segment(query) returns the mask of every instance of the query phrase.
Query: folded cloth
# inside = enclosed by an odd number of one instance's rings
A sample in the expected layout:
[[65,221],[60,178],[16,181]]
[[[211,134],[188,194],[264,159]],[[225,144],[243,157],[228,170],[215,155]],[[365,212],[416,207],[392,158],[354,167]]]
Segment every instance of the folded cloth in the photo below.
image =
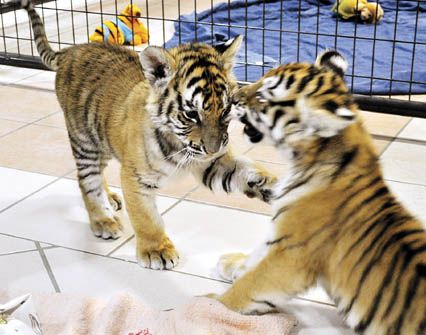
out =
[[[220,303],[210,298],[200,297],[193,298],[184,305],[168,311],[160,311],[144,305],[136,298],[128,294],[121,293],[108,300],[72,296],[64,294],[33,294],[34,304],[41,322],[43,335],[182,335],[206,335],[210,334],[219,335],[262,335],[288,335],[297,322],[293,317],[283,314],[272,314],[260,316],[245,316],[230,310]],[[10,293],[0,291],[0,301],[6,301],[12,297]]]

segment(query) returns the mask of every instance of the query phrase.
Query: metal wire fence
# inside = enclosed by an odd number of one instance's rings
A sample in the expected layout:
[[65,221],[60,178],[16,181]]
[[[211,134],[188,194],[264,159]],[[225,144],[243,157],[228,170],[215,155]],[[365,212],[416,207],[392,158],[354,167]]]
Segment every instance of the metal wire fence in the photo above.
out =
[[[362,108],[388,113],[426,117],[426,103],[417,101],[426,101],[426,52],[426,0],[393,0],[392,11],[386,7],[386,0],[379,0],[385,9],[385,16],[382,23],[367,26],[355,20],[348,23],[330,14],[331,0],[130,0],[130,4],[136,4],[142,11],[141,20],[149,32],[149,44],[170,47],[177,44],[197,40],[208,43],[220,43],[238,34],[245,35],[245,41],[236,63],[237,78],[242,82],[251,82],[278,64],[290,61],[312,61],[325,46],[343,50],[350,63],[346,79],[354,93],[363,93],[355,96]],[[76,44],[89,42],[89,36],[106,20],[116,21],[119,14],[129,2],[122,0],[36,0],[36,8],[44,20],[49,41],[56,50]],[[0,64],[37,68],[43,68],[37,53],[26,13],[15,5],[0,0]],[[365,56],[365,48],[371,63],[366,66],[359,66],[361,53]],[[141,51],[146,45],[128,46]],[[386,49],[392,50],[384,57]],[[410,17],[405,16],[408,8]],[[408,34],[400,33],[408,30]]]

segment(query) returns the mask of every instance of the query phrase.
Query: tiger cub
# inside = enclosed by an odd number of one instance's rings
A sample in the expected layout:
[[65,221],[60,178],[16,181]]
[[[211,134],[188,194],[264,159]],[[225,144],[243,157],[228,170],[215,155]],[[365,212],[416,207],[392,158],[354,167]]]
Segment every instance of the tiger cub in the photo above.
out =
[[231,309],[244,313],[263,313],[280,308],[288,298],[304,292],[318,281],[323,284],[351,327],[358,333],[372,335],[426,335],[426,233],[423,225],[397,201],[384,182],[379,162],[369,134],[362,125],[357,108],[342,78],[348,63],[336,51],[327,51],[318,57],[316,64],[295,63],[284,65],[272,70],[255,83],[241,88],[235,97],[236,112],[246,124],[245,132],[256,142],[263,136],[269,138],[277,149],[289,154],[292,165],[290,176],[279,180],[271,195],[275,213],[272,219],[272,232],[267,241],[253,255],[233,254],[222,256],[217,265],[222,278],[235,281],[230,289],[218,299]]
[[169,178],[180,172],[192,173],[205,185],[211,189],[222,189],[228,192],[239,190],[252,197],[256,196],[266,201],[274,178],[250,161],[242,157],[235,157],[229,148],[227,128],[230,120],[231,94],[236,88],[236,82],[232,73],[233,59],[241,43],[241,36],[216,47],[198,43],[182,45],[169,50],[159,47],[148,47],[140,55],[125,48],[109,44],[98,43],[77,45],[57,52],[53,51],[48,43],[42,21],[29,0],[22,0],[21,6],[27,10],[32,26],[38,51],[44,64],[56,71],[56,94],[64,113],[73,154],[76,160],[78,181],[89,216],[91,229],[96,236],[105,239],[116,239],[121,235],[122,225],[114,212],[123,207],[120,198],[109,190],[102,171],[113,156],[121,162],[121,179],[126,207],[135,232],[137,245],[137,258],[141,266],[156,269],[171,269],[178,264],[178,253],[165,232],[162,219],[156,207],[155,200],[156,191],[166,183]]

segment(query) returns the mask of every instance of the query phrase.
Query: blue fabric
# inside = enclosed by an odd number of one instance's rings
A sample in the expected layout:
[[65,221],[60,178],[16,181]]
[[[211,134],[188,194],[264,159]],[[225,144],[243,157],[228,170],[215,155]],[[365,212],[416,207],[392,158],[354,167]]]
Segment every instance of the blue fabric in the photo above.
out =
[[[426,3],[415,0],[379,0],[385,12],[382,22],[376,26],[337,19],[331,9],[335,0],[236,0],[231,2],[228,9],[228,3],[218,4],[212,10],[181,16],[181,22],[175,23],[175,35],[166,43],[166,47],[171,47],[181,43],[194,41],[196,37],[199,41],[215,44],[240,34],[247,35],[247,53],[244,43],[239,55],[235,70],[238,79],[244,81],[256,81],[262,74],[262,66],[245,65],[237,63],[264,64],[264,71],[279,64],[298,60],[313,62],[317,53],[327,48],[336,48],[345,56],[350,64],[347,74],[347,81],[356,93],[388,94],[392,89],[392,94],[402,94],[410,92],[410,84],[393,81],[391,88],[389,79],[421,82],[412,84],[411,89],[412,93],[426,93]],[[284,32],[280,35],[279,31],[261,31],[264,22],[267,29],[279,30],[281,22]],[[352,78],[352,74],[366,78]],[[229,19],[232,26],[241,26],[228,28]],[[246,21],[250,28],[245,31]],[[214,23],[220,25],[211,26],[212,18]],[[386,79],[375,79],[371,82],[370,77]],[[414,47],[414,37],[418,44]],[[345,37],[336,37],[336,33]],[[316,36],[317,29],[321,36]],[[196,17],[197,25],[193,23]],[[414,69],[412,77],[410,71]],[[376,41],[371,41],[374,36]]]

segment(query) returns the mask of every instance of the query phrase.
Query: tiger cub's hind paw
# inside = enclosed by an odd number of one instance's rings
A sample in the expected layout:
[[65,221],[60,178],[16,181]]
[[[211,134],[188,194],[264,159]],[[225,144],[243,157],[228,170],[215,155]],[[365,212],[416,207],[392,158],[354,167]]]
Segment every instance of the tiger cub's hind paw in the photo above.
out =
[[216,266],[216,270],[219,275],[222,279],[227,280],[233,282],[237,279],[243,274],[245,270],[245,266],[247,255],[240,253],[232,253],[230,254],[226,254],[221,256]]
[[117,239],[122,236],[123,226],[120,221],[121,220],[115,216],[111,218],[107,217],[101,219],[95,220],[91,223],[91,229],[96,237],[99,237],[105,239]]

